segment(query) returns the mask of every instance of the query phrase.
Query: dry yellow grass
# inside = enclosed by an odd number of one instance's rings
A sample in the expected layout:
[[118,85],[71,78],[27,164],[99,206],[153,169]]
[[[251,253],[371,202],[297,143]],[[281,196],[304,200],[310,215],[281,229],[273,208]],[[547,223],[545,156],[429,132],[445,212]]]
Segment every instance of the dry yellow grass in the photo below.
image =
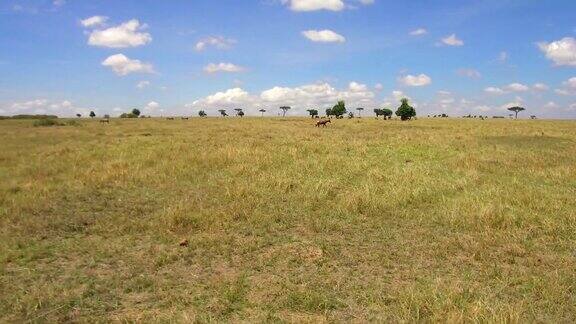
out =
[[[576,122],[569,121],[453,120],[382,121],[369,118],[336,121],[326,129],[313,128],[311,119],[212,118],[188,120],[112,120],[110,125],[84,120],[81,126],[32,127],[32,121],[0,121],[0,321],[275,321],[298,322],[348,321],[522,321],[575,322],[576,314]],[[178,245],[185,238],[189,246]]]

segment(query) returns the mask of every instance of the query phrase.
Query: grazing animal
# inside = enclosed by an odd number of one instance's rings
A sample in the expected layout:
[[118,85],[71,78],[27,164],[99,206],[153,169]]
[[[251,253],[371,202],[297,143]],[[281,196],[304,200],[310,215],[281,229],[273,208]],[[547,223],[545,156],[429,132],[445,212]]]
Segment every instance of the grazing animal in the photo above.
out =
[[188,117],[181,117],[182,120],[187,120],[190,118]]
[[316,127],[320,127],[321,126],[326,127],[328,123],[331,123],[331,120],[329,119],[327,120],[321,120],[317,122],[316,123]]
[[174,120],[174,118],[172,117],[168,117],[167,120]]
[[101,118],[100,123],[110,123],[110,120],[108,119],[102,119]]

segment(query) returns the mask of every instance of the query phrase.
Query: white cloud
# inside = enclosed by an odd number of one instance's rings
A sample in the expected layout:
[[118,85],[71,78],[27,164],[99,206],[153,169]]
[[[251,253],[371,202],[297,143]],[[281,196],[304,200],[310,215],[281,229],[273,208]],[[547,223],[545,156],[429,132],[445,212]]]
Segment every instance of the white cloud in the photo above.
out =
[[465,77],[471,78],[472,79],[476,79],[481,78],[481,73],[474,69],[461,68],[456,71],[458,75]]
[[559,95],[567,96],[570,95],[570,92],[564,89],[555,89],[554,92]]
[[544,52],[546,57],[552,61],[558,66],[576,66],[576,39],[570,37],[566,37],[559,40],[549,43],[545,42],[541,42],[537,44],[541,51]]
[[91,17],[90,17],[80,21],[81,25],[88,28],[96,27],[105,25],[105,24],[108,19],[108,17],[104,16],[93,16]]
[[498,61],[503,63],[507,61],[509,57],[509,54],[505,51],[501,51],[503,52],[500,52],[497,61],[498,59]]
[[212,36],[203,39],[197,42],[195,46],[196,51],[202,51],[206,49],[210,46],[220,50],[226,50],[231,48],[235,43],[236,45],[236,40],[219,36]]
[[144,115],[154,115],[158,112],[162,112],[165,110],[161,109],[159,110],[160,105],[159,103],[155,101],[151,101],[144,107],[143,111],[142,111]]
[[506,87],[507,90],[513,92],[525,92],[531,89],[530,88],[530,87],[520,83],[512,83],[507,86]]
[[365,5],[369,5],[374,4],[375,0],[358,0],[361,4]]
[[419,29],[412,30],[409,34],[409,35],[414,36],[421,36],[426,34],[429,32],[426,29],[422,28],[417,28]]
[[101,63],[103,66],[110,67],[117,75],[124,76],[131,73],[155,73],[152,65],[148,63],[145,63],[135,59],[133,60],[129,58],[122,54],[117,54],[109,57]]
[[66,4],[66,0],[53,0],[53,2],[52,2],[55,7],[60,7],[65,5]]
[[234,89],[229,89],[223,92],[218,92],[201,99],[195,101],[186,107],[206,107],[217,108],[219,107],[230,108],[236,105],[240,105],[248,103],[254,101],[254,98],[250,96],[248,92],[240,88],[232,88]]
[[460,38],[459,40],[455,34],[453,34],[441,39],[441,42],[446,45],[451,46],[463,46],[464,44],[464,43]]
[[380,83],[378,83],[374,85],[374,89],[375,89],[379,91],[383,89],[383,85]]
[[548,109],[556,108],[559,106],[555,103],[556,102],[550,101],[543,106],[546,108],[550,108]]
[[506,92],[500,88],[496,87],[488,87],[484,89],[485,92],[491,94],[503,94]]
[[568,81],[563,82],[563,85],[568,88],[575,89],[576,91],[576,77],[573,77],[567,80]]
[[344,2],[341,0],[282,0],[282,4],[288,4],[289,8],[294,11],[311,11],[322,10],[339,11],[345,8]]
[[539,91],[545,91],[549,90],[549,88],[546,84],[542,83],[535,83],[532,87],[534,90]]
[[118,26],[102,30],[95,30],[90,33],[88,45],[113,48],[119,48],[136,47],[148,44],[153,40],[150,34],[142,31],[148,27],[145,24],[141,25],[139,21],[133,18],[132,20],[125,22]]
[[35,99],[33,100],[19,102],[15,102],[6,107],[5,112],[10,115],[23,114],[52,114],[65,117],[72,117],[79,113],[87,117],[90,109],[75,106],[70,100],[55,101],[47,99]]
[[331,42],[338,42],[342,43],[346,41],[345,37],[331,30],[324,29],[326,30],[311,30],[303,31],[302,33],[305,37],[314,42],[322,42],[326,43]]
[[205,72],[210,74],[215,73],[221,72],[234,73],[241,72],[245,70],[243,67],[230,63],[217,63],[219,64],[209,63],[204,69]]
[[297,87],[283,87],[277,86],[263,91],[258,95],[252,95],[240,88],[235,88],[220,92],[195,101],[186,107],[199,108],[234,108],[238,106],[244,106],[246,112],[250,114],[257,114],[257,107],[279,107],[285,105],[292,106],[294,114],[304,113],[306,109],[313,107],[320,109],[331,107],[339,100],[345,100],[348,107],[367,106],[374,105],[375,94],[364,84],[356,82],[350,82],[346,89],[339,90],[333,87],[328,83],[322,83],[310,84]]
[[399,78],[399,81],[403,84],[407,86],[417,87],[421,86],[425,86],[431,84],[432,81],[430,77],[424,74],[421,74],[416,76],[412,75],[407,75]]
[[150,84],[150,82],[148,81],[141,81],[135,86],[139,89],[143,89],[149,86]]

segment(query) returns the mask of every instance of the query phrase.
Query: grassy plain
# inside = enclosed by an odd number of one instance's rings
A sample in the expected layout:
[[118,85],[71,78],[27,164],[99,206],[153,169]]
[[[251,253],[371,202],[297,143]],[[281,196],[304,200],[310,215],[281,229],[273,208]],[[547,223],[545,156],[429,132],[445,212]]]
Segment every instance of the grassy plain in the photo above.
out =
[[[112,120],[109,125],[87,120],[79,126],[33,127],[33,121],[0,120],[0,322],[41,321],[228,321],[232,322],[437,321],[576,322],[576,121],[423,119],[408,122],[375,120],[371,118],[335,121],[325,129],[315,128],[307,118],[196,118],[189,120]],[[188,246],[178,244],[186,238]]]

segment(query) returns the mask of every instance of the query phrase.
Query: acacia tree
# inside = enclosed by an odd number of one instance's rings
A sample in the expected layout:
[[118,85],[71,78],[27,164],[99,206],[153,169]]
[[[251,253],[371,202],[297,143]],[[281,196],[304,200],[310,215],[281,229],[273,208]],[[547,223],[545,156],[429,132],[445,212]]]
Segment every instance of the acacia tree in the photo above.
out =
[[240,108],[235,108],[234,110],[236,111],[236,115],[240,117],[243,117],[244,115],[243,110]]
[[199,117],[207,117],[207,115],[205,111],[204,110],[200,110],[198,113]]
[[139,117],[141,113],[139,109],[133,109],[132,112],[132,114],[136,116],[137,117]]
[[218,110],[222,117],[224,117],[228,116],[225,109],[222,109]]
[[402,100],[401,98],[401,104],[398,108],[396,112],[396,115],[400,117],[402,121],[410,120],[411,118],[416,116],[416,112],[414,108],[410,106],[407,98],[403,98]]
[[75,115],[79,118],[81,117],[81,114],[80,115],[79,113]]
[[263,116],[266,111],[265,109],[260,109],[259,112],[261,112],[261,116],[263,117]]
[[515,113],[515,119],[517,119],[517,117],[518,113],[525,110],[525,108],[516,106],[515,107],[511,107],[507,109]]
[[358,117],[361,118],[361,112],[365,109],[361,107],[359,107],[355,109],[358,111]]
[[91,111],[89,115],[92,119],[93,118],[97,116],[96,115],[94,111]]
[[285,117],[286,112],[292,108],[288,106],[283,106],[278,109],[281,109],[283,111],[283,115],[281,116]]
[[328,117],[332,116],[332,110],[333,109],[329,108],[325,110],[326,116]]
[[308,109],[307,112],[309,112],[310,116],[313,118],[316,116],[318,116],[318,110],[314,109]]

